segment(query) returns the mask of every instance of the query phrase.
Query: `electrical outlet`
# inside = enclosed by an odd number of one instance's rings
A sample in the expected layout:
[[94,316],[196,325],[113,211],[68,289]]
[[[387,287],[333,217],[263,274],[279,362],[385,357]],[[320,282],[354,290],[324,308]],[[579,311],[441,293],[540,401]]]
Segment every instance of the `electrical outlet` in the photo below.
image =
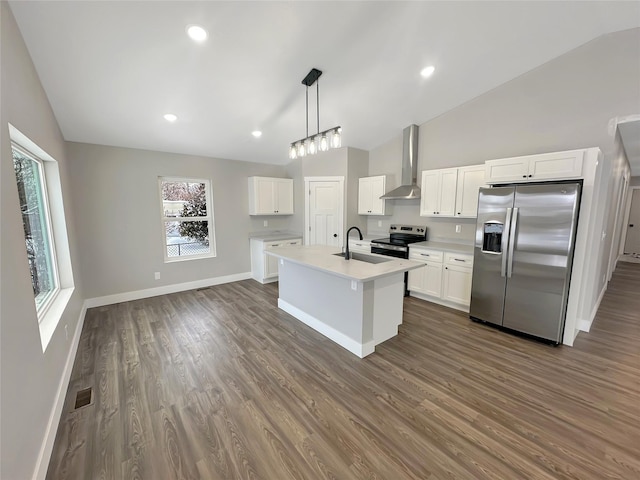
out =
[[159,280],[161,277],[161,276],[160,272],[155,272],[154,274],[155,280]]
[[382,221],[380,220],[378,220],[378,227],[382,227]]
[[356,289],[357,291],[357,281],[353,280],[351,282],[351,289],[355,291]]
[[456,225],[455,227],[455,231],[456,233],[460,233],[461,231],[461,225]]
[[264,227],[268,227],[268,221],[266,220],[264,220],[263,225]]

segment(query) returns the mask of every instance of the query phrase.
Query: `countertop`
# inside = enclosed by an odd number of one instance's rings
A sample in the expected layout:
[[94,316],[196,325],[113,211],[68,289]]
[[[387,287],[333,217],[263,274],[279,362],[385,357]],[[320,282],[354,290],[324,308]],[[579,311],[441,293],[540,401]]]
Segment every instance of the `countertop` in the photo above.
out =
[[287,232],[275,232],[271,231],[273,232],[256,233],[248,235],[251,240],[265,241],[286,240],[298,238],[303,238],[303,233]]
[[422,263],[404,259],[375,255],[389,260],[382,263],[372,264],[352,259],[348,261],[333,254],[341,252],[339,248],[327,246],[315,245],[311,246],[299,246],[283,247],[268,251],[264,253],[317,270],[323,271],[341,277],[362,282],[370,281],[390,275],[422,267]]
[[429,241],[423,241],[410,244],[410,249],[431,249],[445,251],[455,253],[474,254],[474,246],[472,245],[459,244],[443,242]]

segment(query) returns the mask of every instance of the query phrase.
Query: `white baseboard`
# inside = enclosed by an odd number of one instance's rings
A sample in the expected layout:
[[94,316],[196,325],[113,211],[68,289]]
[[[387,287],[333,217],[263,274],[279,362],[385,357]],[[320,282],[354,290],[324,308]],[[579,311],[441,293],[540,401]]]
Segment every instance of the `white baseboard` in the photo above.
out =
[[305,324],[333,341],[357,356],[363,358],[375,351],[375,346],[373,340],[364,344],[362,344],[331,327],[314,317],[283,300],[279,297],[278,302],[278,307],[296,318]]
[[465,305],[452,302],[418,292],[410,291],[410,296],[422,300],[437,304],[454,309],[467,313],[469,313],[469,305]]
[[88,308],[96,307],[157,296],[216,285],[244,280],[252,278],[250,272],[241,273],[189,282],[169,285],[147,289],[122,293],[100,297],[90,298],[85,301],[85,306]]
[[601,302],[607,289],[607,285],[605,284],[590,314],[589,319],[578,319],[578,330],[588,333],[594,320],[598,310]]
[[44,439],[36,464],[33,477],[33,480],[44,480],[46,476],[51,457],[56,436],[65,400],[68,387],[76,356],[87,309],[87,304],[84,302],[71,342],[71,347],[69,351],[57,392],[53,407],[51,412]]

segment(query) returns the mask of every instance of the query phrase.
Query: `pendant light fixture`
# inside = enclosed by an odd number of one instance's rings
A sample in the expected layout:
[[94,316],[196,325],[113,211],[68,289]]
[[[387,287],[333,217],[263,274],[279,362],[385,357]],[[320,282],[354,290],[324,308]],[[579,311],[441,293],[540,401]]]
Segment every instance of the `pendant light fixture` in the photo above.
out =
[[[322,73],[319,69],[313,68],[302,81],[302,84],[306,86],[306,137],[291,143],[289,151],[289,158],[294,159],[308,155],[313,155],[320,151],[321,152],[327,151],[331,148],[339,148],[341,145],[341,134],[342,130],[340,126],[331,128],[322,132],[319,131],[319,84],[318,80]],[[317,106],[316,110],[317,116],[317,133],[309,136],[309,106],[308,89],[315,83],[316,85],[316,96]]]

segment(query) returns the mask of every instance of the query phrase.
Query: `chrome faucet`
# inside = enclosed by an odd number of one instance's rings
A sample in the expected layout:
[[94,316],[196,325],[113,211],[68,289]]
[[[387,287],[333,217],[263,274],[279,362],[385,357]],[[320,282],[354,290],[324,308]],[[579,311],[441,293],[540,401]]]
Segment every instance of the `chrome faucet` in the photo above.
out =
[[349,243],[349,235],[350,231],[354,229],[358,232],[360,241],[361,240],[363,240],[363,236],[359,228],[355,226],[353,226],[348,229],[345,236],[346,240],[346,244],[344,256],[345,260],[350,260]]

